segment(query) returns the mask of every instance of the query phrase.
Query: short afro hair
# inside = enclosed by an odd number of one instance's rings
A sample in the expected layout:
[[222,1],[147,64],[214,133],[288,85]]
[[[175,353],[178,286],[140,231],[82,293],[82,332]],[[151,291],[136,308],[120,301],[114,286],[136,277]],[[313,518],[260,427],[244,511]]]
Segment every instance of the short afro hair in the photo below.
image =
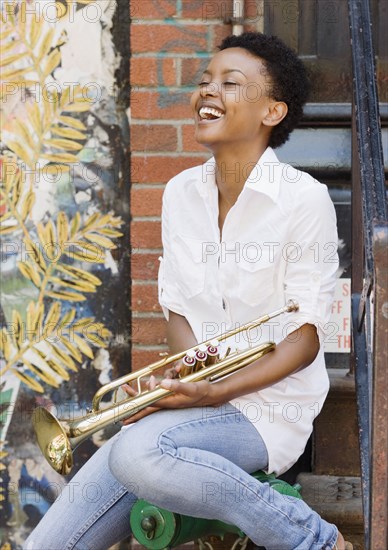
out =
[[240,35],[232,35],[225,38],[219,47],[219,51],[236,47],[245,49],[255,56],[262,59],[272,81],[271,95],[275,100],[285,102],[289,108],[286,116],[278,125],[273,127],[268,145],[274,148],[278,147],[287,141],[291,132],[297,126],[303,115],[303,106],[307,101],[310,90],[310,83],[305,66],[294,51],[276,36],[270,36],[257,32],[246,32]]

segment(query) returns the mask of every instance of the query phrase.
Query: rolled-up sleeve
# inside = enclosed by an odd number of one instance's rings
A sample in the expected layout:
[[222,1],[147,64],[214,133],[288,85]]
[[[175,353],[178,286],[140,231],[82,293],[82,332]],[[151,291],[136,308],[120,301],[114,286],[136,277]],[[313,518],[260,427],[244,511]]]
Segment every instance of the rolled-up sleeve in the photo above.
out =
[[163,257],[159,257],[158,288],[158,295],[159,303],[163,311],[165,317],[168,321],[169,315],[169,310],[179,314],[183,316],[182,299],[181,292],[177,284],[176,267],[172,247],[170,227],[170,219],[168,198],[167,187],[163,196],[162,219],[162,231]]
[[329,327],[329,323],[337,276],[338,264],[338,239],[335,209],[325,185],[317,183],[305,191],[293,212],[290,230],[289,234],[291,238],[285,249],[288,254],[284,285],[286,299],[295,299],[299,305],[299,310],[297,314],[293,314],[292,320],[299,326],[307,323],[316,325],[321,345]]

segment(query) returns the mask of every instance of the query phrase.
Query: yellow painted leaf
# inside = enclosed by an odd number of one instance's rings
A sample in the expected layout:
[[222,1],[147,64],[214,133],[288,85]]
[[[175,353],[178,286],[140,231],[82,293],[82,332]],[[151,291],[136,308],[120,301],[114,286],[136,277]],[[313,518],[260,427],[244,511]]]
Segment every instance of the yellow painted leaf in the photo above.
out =
[[78,157],[72,154],[68,153],[56,153],[54,154],[44,154],[43,153],[42,158],[50,161],[56,163],[79,163],[79,161]]
[[42,334],[42,325],[44,314],[44,304],[39,304],[38,302],[35,309],[35,313],[33,321],[33,332],[37,332],[39,338]]
[[65,327],[67,325],[72,323],[75,317],[76,312],[76,308],[72,308],[66,312],[63,317],[60,324],[61,327]]
[[12,368],[12,372],[24,383],[33,390],[39,393],[44,393],[44,389],[42,385],[36,380],[33,377],[21,372],[15,368]]
[[67,350],[74,359],[79,362],[82,362],[82,355],[80,352],[69,340],[62,336],[61,341],[61,343]]
[[31,18],[30,33],[30,44],[32,49],[34,49],[38,42],[42,32],[43,26],[42,22],[38,17],[34,16]]
[[65,139],[57,139],[53,138],[55,139],[45,139],[44,142],[47,146],[59,149],[79,151],[83,148],[83,145],[71,140]]
[[58,119],[59,122],[65,125],[82,131],[86,131],[87,129],[85,125],[80,121],[72,117],[66,116],[59,116]]
[[106,342],[103,341],[98,335],[91,333],[87,333],[86,337],[88,340],[90,342],[95,345],[99,347],[106,348],[107,346]]
[[21,217],[24,222],[30,214],[34,205],[35,201],[35,194],[33,191],[29,191],[25,197],[21,207]]
[[50,291],[45,294],[49,297],[62,300],[75,301],[85,301],[86,297],[80,294],[74,292],[66,291]]
[[53,40],[55,32],[55,28],[50,28],[44,37],[40,46],[37,56],[38,61],[42,61],[44,57],[49,51],[53,44]]
[[27,55],[27,51],[11,55],[7,57],[0,57],[0,67],[4,67],[11,64],[16,62],[23,58]]
[[0,335],[2,343],[2,349],[4,356],[7,361],[11,360],[12,357],[14,353],[14,349],[11,343],[10,337],[8,333],[6,328],[4,327],[1,332]]
[[57,233],[59,245],[61,246],[68,240],[69,230],[69,224],[67,216],[65,212],[61,211],[58,213],[57,222]]
[[85,233],[85,238],[94,243],[104,248],[111,249],[117,248],[116,247],[116,245],[109,239],[93,233],[87,233],[86,235]]
[[24,341],[24,329],[22,319],[20,313],[16,310],[12,310],[12,339],[15,346],[19,351]]
[[78,319],[72,326],[73,329],[79,331],[82,329],[82,330],[86,327],[91,324],[94,324],[94,318],[92,317],[83,317],[85,318]]
[[29,339],[31,340],[34,338],[33,334],[35,330],[35,325],[34,325],[36,313],[35,314],[36,308],[34,301],[30,301],[27,308],[27,313],[26,317],[27,325],[27,331]]
[[30,120],[34,130],[39,137],[40,137],[42,131],[41,114],[41,113],[38,102],[34,101],[32,101],[28,109],[29,119]]
[[79,102],[68,105],[63,109],[66,112],[85,112],[90,110],[91,102],[87,101],[89,102]]
[[58,177],[63,174],[69,172],[70,168],[68,165],[55,163],[56,164],[48,164],[42,168],[40,170],[46,174],[54,174]]
[[50,309],[47,314],[45,321],[45,335],[46,337],[50,335],[55,329],[60,318],[61,310],[61,303],[59,302],[55,302],[51,305]]
[[95,358],[92,350],[82,337],[76,334],[73,334],[73,339],[75,343],[83,354],[91,359]]
[[59,286],[65,287],[81,292],[96,292],[96,288],[93,284],[80,280],[67,280],[56,277],[50,277],[50,282]]
[[12,225],[8,226],[1,226],[0,229],[0,233],[4,235],[7,234],[11,233],[17,230],[20,227],[17,225]]
[[37,147],[37,143],[33,140],[31,129],[27,127],[27,126],[23,121],[19,119],[15,119],[13,126],[13,132],[20,138],[34,151]]
[[109,237],[115,238],[122,237],[123,235],[123,233],[119,231],[113,229],[107,228],[101,228],[103,229],[99,229],[99,233],[100,233]]
[[41,284],[41,279],[37,271],[33,269],[31,265],[26,262],[21,262],[20,260],[17,264],[17,265],[20,271],[23,275],[25,277],[33,282],[33,284],[39,288]]
[[50,129],[53,133],[62,137],[67,138],[74,140],[82,140],[86,139],[86,135],[81,132],[80,131],[73,128],[67,128],[60,126],[54,126]]
[[82,262],[86,261],[90,263],[104,263],[105,259],[105,255],[101,250],[98,255],[89,251],[84,249],[80,252],[73,250],[66,249],[64,252],[66,255],[72,259],[78,260]]
[[7,44],[1,45],[1,54],[3,55],[11,50],[15,48],[15,46],[20,46],[20,42],[16,40],[12,40],[14,41],[9,41],[9,43]]
[[44,70],[43,68],[43,73],[45,77],[49,76],[59,64],[61,60],[61,54],[60,50],[56,48],[51,52],[50,53],[45,63]]
[[18,81],[22,76],[28,73],[32,72],[32,70],[29,66],[25,68],[21,69],[10,68],[5,71],[1,70],[1,77],[3,81],[12,82]]
[[30,167],[32,163],[32,159],[30,153],[19,143],[13,140],[7,140],[6,143],[7,147],[12,151],[22,160]]
[[13,27],[8,27],[10,28],[6,29],[0,33],[0,41],[2,41],[9,37],[15,30]]
[[60,361],[62,361],[65,366],[76,373],[78,370],[73,360],[69,355],[59,348],[59,346],[52,344],[52,348],[53,348],[55,354]]
[[90,229],[97,221],[100,215],[99,213],[95,212],[88,217],[84,224],[84,230]]
[[80,269],[73,266],[63,265],[58,265],[57,268],[60,271],[69,275],[89,282],[96,286],[100,286],[102,283],[100,279],[91,273],[85,270]]
[[70,380],[70,377],[68,373],[65,369],[60,363],[59,360],[51,359],[48,362],[49,366],[54,372],[60,376],[66,381]]
[[30,362],[24,359],[23,362],[25,366],[40,379],[47,384],[53,387],[58,388],[60,384],[54,376],[48,372],[46,372],[38,366],[34,365]]
[[35,263],[44,273],[47,268],[42,252],[38,246],[29,238],[24,238],[25,248],[25,252]]

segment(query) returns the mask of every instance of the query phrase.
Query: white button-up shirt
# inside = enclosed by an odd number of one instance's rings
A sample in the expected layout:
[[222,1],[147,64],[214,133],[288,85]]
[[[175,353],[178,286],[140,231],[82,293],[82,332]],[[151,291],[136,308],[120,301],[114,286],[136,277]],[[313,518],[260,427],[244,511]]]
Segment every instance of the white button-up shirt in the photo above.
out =
[[[249,338],[254,344],[267,341],[279,342],[305,323],[315,324],[322,344],[330,315],[338,265],[336,220],[335,211],[326,187],[307,174],[279,161],[271,148],[267,148],[247,179],[238,199],[226,216],[221,235],[218,224],[218,190],[215,180],[215,162],[213,158],[202,165],[184,171],[168,182],[163,199],[162,226],[163,250],[159,273],[159,301],[167,318],[170,310],[186,317],[199,343],[281,307],[291,298],[299,303],[299,312],[282,315],[263,325],[251,335],[241,334],[234,338],[231,348],[247,348]],[[231,401],[254,425],[260,433],[267,447],[269,458],[268,471],[280,474],[289,468],[302,453],[312,430],[312,422],[321,409],[329,388],[322,345],[318,355],[310,366],[269,387]]]

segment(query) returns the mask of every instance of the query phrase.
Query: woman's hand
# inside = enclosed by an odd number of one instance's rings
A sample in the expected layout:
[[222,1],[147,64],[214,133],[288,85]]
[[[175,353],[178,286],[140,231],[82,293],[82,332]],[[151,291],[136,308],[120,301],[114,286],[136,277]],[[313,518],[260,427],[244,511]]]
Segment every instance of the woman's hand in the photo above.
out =
[[[205,380],[194,382],[185,383],[173,378],[164,378],[160,383],[161,387],[174,393],[159,400],[153,405],[147,407],[123,421],[123,425],[129,425],[146,416],[158,410],[165,409],[191,408],[196,406],[211,405],[215,405],[215,396],[214,385]],[[135,398],[137,393],[134,389],[127,385],[121,386],[130,396]],[[156,386],[156,380],[152,375],[148,385],[151,392]]]

